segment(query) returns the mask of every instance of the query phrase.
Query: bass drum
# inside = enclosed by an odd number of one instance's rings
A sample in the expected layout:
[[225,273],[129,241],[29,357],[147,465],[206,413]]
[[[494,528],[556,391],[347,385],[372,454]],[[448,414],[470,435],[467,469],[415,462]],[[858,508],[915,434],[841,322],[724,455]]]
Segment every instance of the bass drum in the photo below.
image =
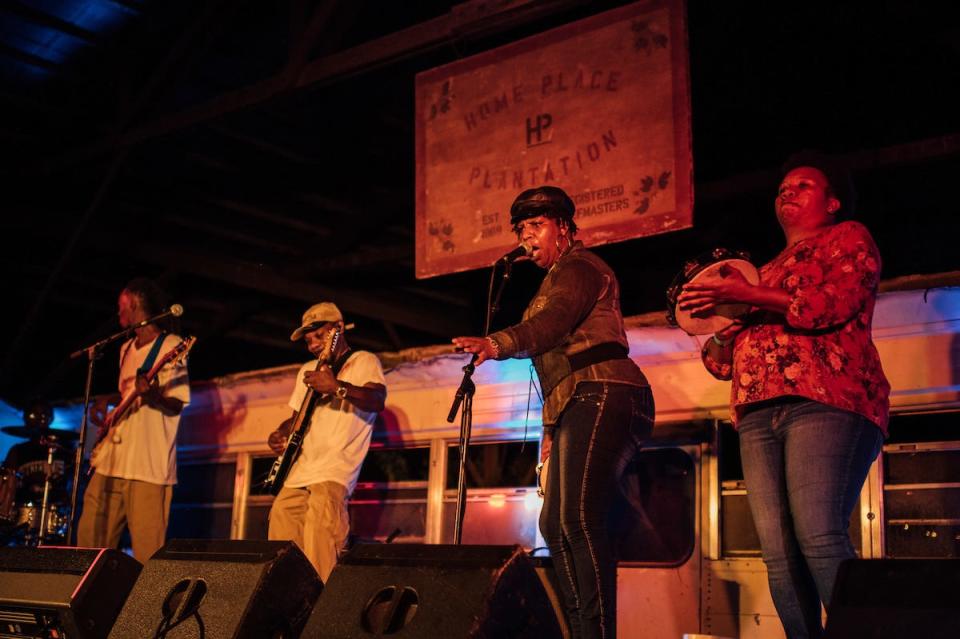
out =
[[755,285],[759,283],[759,273],[749,260],[749,254],[741,251],[733,251],[723,248],[717,248],[684,263],[683,269],[675,276],[666,292],[667,304],[667,318],[670,324],[679,327],[691,335],[706,335],[715,333],[732,325],[735,320],[750,311],[750,305],[737,303],[718,305],[707,313],[695,315],[678,308],[677,300],[685,285],[709,277],[728,277],[735,271],[739,271],[750,284]]
[[[69,515],[69,507],[52,503],[48,505],[45,526],[46,530],[41,536],[45,538],[54,537],[65,537]],[[40,531],[42,507],[29,502],[19,507],[17,524],[29,533],[36,535]]]

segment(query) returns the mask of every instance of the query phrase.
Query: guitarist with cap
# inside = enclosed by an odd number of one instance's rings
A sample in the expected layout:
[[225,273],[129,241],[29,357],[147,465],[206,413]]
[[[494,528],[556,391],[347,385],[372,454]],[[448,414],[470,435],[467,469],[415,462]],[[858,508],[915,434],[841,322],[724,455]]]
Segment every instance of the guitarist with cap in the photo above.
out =
[[[91,466],[94,471],[84,496],[82,513],[77,530],[77,545],[89,547],[117,547],[125,525],[129,530],[135,558],[144,563],[164,544],[173,488],[176,481],[176,438],[182,409],[190,402],[190,389],[184,355],[192,343],[155,324],[148,324],[135,330],[134,337],[120,348],[119,396],[100,399],[92,408],[91,421],[99,427],[101,437],[91,456]],[[160,313],[164,306],[164,294],[152,280],[137,278],[127,284],[117,300],[120,327],[130,328]],[[117,406],[112,412],[105,411],[108,402]]]
[[326,582],[346,541],[349,531],[347,500],[354,487],[368,449],[376,416],[384,407],[386,392],[384,375],[378,358],[371,352],[352,350],[343,334],[352,324],[345,325],[341,312],[334,303],[324,302],[311,307],[303,314],[301,326],[292,333],[291,340],[303,339],[307,348],[317,358],[301,366],[289,404],[294,412],[268,439],[270,448],[280,456],[267,482],[276,497],[269,515],[269,540],[295,540],[313,565],[321,579]]

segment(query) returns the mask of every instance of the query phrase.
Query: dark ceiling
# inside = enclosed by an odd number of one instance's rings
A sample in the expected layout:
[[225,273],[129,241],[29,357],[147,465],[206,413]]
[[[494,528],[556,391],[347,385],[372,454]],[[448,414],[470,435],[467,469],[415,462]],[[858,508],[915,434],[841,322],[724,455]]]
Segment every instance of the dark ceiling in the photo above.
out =
[[[183,329],[201,338],[190,360],[194,379],[304,360],[302,346],[287,339],[305,306],[329,297],[359,326],[350,336],[354,346],[380,351],[447,342],[452,336],[481,330],[487,273],[480,271],[417,281],[413,274],[414,224],[413,86],[416,73],[625,3],[573,0],[476,2],[336,0],[18,0],[0,4],[0,133],[4,145],[3,274],[5,307],[0,348],[0,398],[17,404],[37,395],[57,399],[81,395],[85,365],[67,354],[117,329],[114,300],[126,281],[135,276],[157,277],[184,307]],[[621,277],[625,314],[661,310],[664,289],[684,258],[719,244],[751,250],[759,261],[776,254],[782,241],[770,204],[779,164],[792,149],[817,148],[846,157],[857,173],[861,214],[881,245],[887,277],[957,270],[955,189],[960,165],[959,103],[960,29],[941,4],[909,1],[769,3],[697,1],[688,4],[695,173],[695,229],[599,248]],[[534,266],[520,266],[498,322],[515,319],[540,276]],[[105,393],[116,382],[115,348],[98,369],[94,390]]]

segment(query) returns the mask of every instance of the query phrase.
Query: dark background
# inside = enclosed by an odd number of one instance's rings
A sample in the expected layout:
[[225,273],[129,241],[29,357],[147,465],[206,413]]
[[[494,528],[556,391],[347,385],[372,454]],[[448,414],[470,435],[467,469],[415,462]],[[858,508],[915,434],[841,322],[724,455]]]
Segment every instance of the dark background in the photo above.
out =
[[[425,70],[618,6],[621,2],[423,2],[325,1],[20,0],[0,5],[0,133],[3,143],[3,320],[0,347],[0,398],[19,406],[35,395],[62,400],[83,394],[84,361],[67,359],[68,353],[116,329],[116,295],[132,276],[157,277],[186,309],[182,329],[201,338],[190,359],[193,379],[305,360],[305,351],[287,338],[306,306],[329,296],[358,327],[349,335],[353,345],[381,352],[448,342],[450,337],[482,330],[487,270],[417,281],[414,276],[414,75]],[[746,249],[761,263],[783,248],[771,205],[783,159],[795,149],[814,148],[845,157],[857,176],[860,215],[881,246],[885,279],[957,270],[957,190],[960,155],[957,86],[960,75],[960,30],[946,3],[908,1],[768,3],[702,1],[688,3],[695,187],[695,228],[597,249],[620,276],[625,315],[663,311],[664,290],[685,259],[715,246]],[[529,264],[517,266],[498,324],[515,320],[543,274]],[[100,366],[93,391],[109,392],[116,382],[115,346]]]

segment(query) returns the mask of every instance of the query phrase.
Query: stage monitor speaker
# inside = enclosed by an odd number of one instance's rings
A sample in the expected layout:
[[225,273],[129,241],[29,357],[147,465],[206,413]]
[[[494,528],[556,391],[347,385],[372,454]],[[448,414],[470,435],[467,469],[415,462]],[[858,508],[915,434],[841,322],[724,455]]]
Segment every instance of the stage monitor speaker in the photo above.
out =
[[478,546],[399,544],[360,544],[345,556],[334,570],[303,632],[303,639],[354,639],[366,637],[394,637],[398,639],[424,639],[437,637],[489,639],[560,639],[560,630],[554,610],[528,556],[519,546]]
[[171,540],[146,564],[110,634],[111,639],[167,638],[172,639],[200,638],[213,639],[286,639],[298,636],[323,586],[313,567],[295,544],[287,541],[223,540]]
[[868,560],[853,559],[845,562],[840,566],[828,616],[825,637],[831,639],[902,639],[906,637],[922,637],[926,639],[950,638],[956,639],[960,634],[960,559],[890,559]]
[[141,571],[141,564],[131,557],[112,549],[44,547],[36,548],[0,547],[0,637],[65,637],[81,639],[106,638]]

